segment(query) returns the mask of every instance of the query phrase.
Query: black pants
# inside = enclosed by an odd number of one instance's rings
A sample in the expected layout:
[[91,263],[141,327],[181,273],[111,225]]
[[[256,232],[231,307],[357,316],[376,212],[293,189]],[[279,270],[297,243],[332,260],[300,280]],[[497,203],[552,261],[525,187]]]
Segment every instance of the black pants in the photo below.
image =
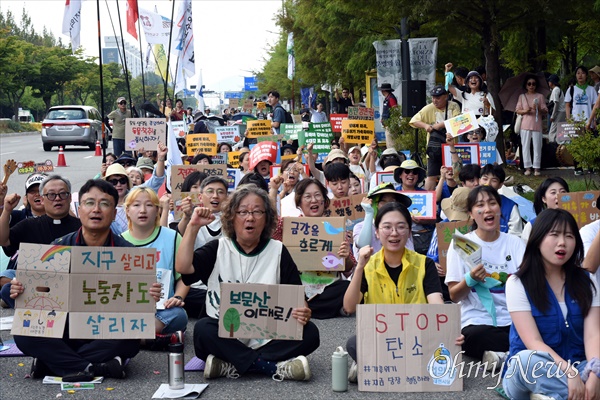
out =
[[353,334],[347,341],[346,345],[346,349],[351,358],[355,361],[357,361],[357,336]]
[[205,304],[207,291],[204,289],[195,288],[191,287],[185,299],[185,303],[184,308],[190,318],[201,318],[206,317]]
[[318,319],[325,319],[334,318],[340,315],[340,311],[343,306],[343,300],[346,290],[349,285],[350,281],[338,280],[325,288],[325,290],[320,294],[314,297],[308,301],[308,305],[312,312],[312,317]]
[[463,328],[461,332],[465,337],[465,341],[461,349],[465,351],[465,355],[478,359],[482,358],[484,351],[490,351],[505,352],[509,350],[509,338],[510,326],[497,327],[485,325],[470,325]]
[[27,355],[36,358],[44,364],[57,376],[62,376],[83,371],[91,364],[106,362],[118,356],[124,361],[128,358],[133,358],[139,351],[140,339],[120,340],[91,340],[21,336],[14,335],[15,344]]
[[320,341],[318,328],[310,320],[304,327],[302,340],[295,341],[291,340],[272,340],[265,345],[255,350],[248,347],[237,339],[219,338],[218,333],[218,320],[207,316],[196,323],[194,329],[194,349],[197,357],[204,360],[211,354],[222,360],[232,363],[240,374],[245,373],[259,356],[266,361],[280,362],[302,355],[307,356],[319,347]]

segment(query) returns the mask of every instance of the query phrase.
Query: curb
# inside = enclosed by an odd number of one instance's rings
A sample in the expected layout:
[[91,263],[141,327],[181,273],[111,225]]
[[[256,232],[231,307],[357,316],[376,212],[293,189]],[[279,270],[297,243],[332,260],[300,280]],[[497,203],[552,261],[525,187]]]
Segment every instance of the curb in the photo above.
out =
[[41,132],[35,131],[31,132],[20,132],[4,133],[0,133],[0,137],[9,137],[20,136],[24,136],[41,135]]

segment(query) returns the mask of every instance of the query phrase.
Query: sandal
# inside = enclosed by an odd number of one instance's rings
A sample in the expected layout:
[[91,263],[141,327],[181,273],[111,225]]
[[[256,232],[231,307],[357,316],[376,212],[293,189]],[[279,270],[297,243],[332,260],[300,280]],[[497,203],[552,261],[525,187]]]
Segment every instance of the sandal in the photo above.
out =
[[532,170],[528,169],[526,171],[525,169],[524,175],[527,176],[531,175],[531,171]]
[[541,173],[539,169],[536,169],[534,173],[534,176],[540,176],[541,174]]

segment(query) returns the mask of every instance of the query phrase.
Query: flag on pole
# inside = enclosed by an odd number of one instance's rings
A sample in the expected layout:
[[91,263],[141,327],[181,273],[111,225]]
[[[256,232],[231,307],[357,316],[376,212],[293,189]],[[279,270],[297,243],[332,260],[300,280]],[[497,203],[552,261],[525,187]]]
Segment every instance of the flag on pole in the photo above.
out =
[[194,92],[194,96],[195,96],[198,102],[198,106],[197,108],[202,111],[205,110],[205,103],[203,95],[203,88],[204,90],[202,75],[202,70],[200,70],[200,72],[198,76],[198,80],[196,88]]
[[177,139],[176,139],[170,120],[167,125],[168,133],[168,145],[167,159],[165,164],[166,172],[166,187],[171,191],[171,167],[174,165],[182,165],[183,163],[181,153],[177,144]]
[[172,51],[177,53],[179,60],[178,65],[185,73],[188,78],[195,75],[195,65],[194,42],[192,8],[192,0],[182,0],[177,16],[174,20],[175,25],[174,28],[178,31],[174,34],[172,46]]
[[293,31],[288,34],[287,44],[288,62],[288,73],[287,75],[288,79],[293,80],[295,73],[295,63],[294,46]]
[[150,44],[159,44],[168,45],[169,41],[171,23],[170,19],[159,14],[142,8],[138,8],[140,23],[145,35],[146,41]]
[[163,80],[168,81],[167,76],[167,59],[163,44],[155,44],[153,49],[155,60],[155,73],[163,78]]
[[63,21],[62,33],[70,37],[73,55],[80,46],[81,15],[81,0],[66,0]]
[[127,8],[126,12],[127,18],[127,32],[133,36],[137,41],[138,37],[136,27],[135,25],[139,17],[137,0],[127,0]]

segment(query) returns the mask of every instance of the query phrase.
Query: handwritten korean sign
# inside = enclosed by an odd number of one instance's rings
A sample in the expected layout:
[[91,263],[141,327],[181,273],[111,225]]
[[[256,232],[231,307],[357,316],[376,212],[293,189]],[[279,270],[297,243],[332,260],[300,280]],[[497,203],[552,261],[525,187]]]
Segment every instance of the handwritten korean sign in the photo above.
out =
[[174,165],[170,168],[171,172],[171,185],[173,198],[178,198],[179,194],[181,191],[183,183],[186,177],[195,171],[206,173],[209,176],[219,176],[226,179],[227,175],[227,169],[226,165],[206,164],[198,164],[194,165]]
[[342,136],[347,143],[360,143],[369,144],[373,141],[375,129],[374,120],[356,120],[344,119],[342,122]]
[[128,150],[135,150],[143,147],[146,150],[157,150],[158,142],[166,137],[166,121],[158,118],[127,118],[125,122],[125,142]]
[[271,127],[271,121],[267,120],[255,120],[251,121],[247,121],[247,131],[246,136],[249,138],[257,138],[263,136],[269,136],[273,134]]
[[26,174],[28,175],[34,173],[46,173],[53,172],[54,168],[53,164],[51,160],[46,160],[45,162],[41,162],[37,163],[33,161],[25,161],[17,163],[17,170],[18,174]]
[[564,209],[570,212],[577,222],[579,228],[597,220],[600,218],[600,211],[597,207],[597,201],[600,195],[600,191],[584,191],[582,192],[577,192],[565,193],[560,196],[558,200],[560,208]]
[[184,199],[189,198],[191,199],[192,208],[198,206],[202,206],[202,197],[201,193],[182,192],[178,192],[178,198],[172,197],[174,204],[174,215],[176,220],[182,218],[183,214],[183,211],[181,206]]
[[304,306],[304,290],[302,285],[276,285],[223,283],[221,285],[221,298],[219,316],[219,337],[226,338],[295,340],[301,340],[303,335],[303,327],[292,315],[292,309]]
[[234,125],[232,126],[224,126],[215,128],[215,132],[217,139],[217,143],[226,143],[233,144],[237,143],[241,140],[240,125]]
[[345,239],[345,221],[343,217],[318,218],[314,217],[285,217],[283,223],[283,242],[289,251],[297,265],[299,270],[304,271],[343,271],[345,267],[345,262],[343,258],[338,258],[337,255],[339,248]]
[[453,343],[460,334],[460,305],[400,304],[378,304],[376,305],[359,305],[356,317],[358,374],[358,391],[385,392],[425,392],[462,391],[463,383],[457,369],[461,362],[461,348]]
[[363,220],[364,220],[365,212],[361,205],[361,201],[365,194],[359,194],[337,199],[331,199],[329,208],[325,210],[324,215],[326,217],[346,217],[346,230],[352,230],[355,225]]

